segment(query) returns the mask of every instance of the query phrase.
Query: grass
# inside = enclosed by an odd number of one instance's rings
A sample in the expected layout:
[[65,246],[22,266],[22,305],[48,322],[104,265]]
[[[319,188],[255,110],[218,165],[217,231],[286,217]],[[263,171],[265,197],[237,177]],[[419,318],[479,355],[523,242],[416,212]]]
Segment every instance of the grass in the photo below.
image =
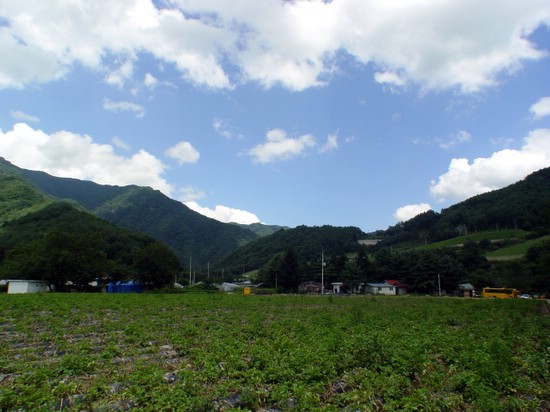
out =
[[228,411],[271,411],[520,410],[545,410],[550,408],[550,323],[546,301],[399,297],[254,296],[207,294],[155,294],[133,295],[81,294],[5,295],[0,295],[2,314],[0,322],[0,410],[62,410]]
[[501,230],[497,231],[491,231],[473,232],[465,236],[460,236],[438,242],[436,242],[417,248],[427,250],[447,247],[460,246],[464,244],[465,242],[470,241],[478,242],[482,240],[499,241],[517,240],[522,241],[525,239],[529,232],[521,230]]
[[529,240],[519,243],[515,244],[487,253],[487,258],[497,260],[503,258],[520,258],[524,256],[527,252],[529,248],[539,245],[544,242],[550,240],[550,236],[546,236],[536,239]]

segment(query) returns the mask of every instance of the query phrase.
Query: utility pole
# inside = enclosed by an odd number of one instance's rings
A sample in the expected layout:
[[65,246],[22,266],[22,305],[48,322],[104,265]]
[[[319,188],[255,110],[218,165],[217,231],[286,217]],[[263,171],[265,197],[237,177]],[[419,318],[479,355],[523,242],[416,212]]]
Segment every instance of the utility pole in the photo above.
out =
[[321,293],[323,296],[324,292],[324,264],[325,266],[324,259],[324,250],[322,247],[322,265],[321,282]]

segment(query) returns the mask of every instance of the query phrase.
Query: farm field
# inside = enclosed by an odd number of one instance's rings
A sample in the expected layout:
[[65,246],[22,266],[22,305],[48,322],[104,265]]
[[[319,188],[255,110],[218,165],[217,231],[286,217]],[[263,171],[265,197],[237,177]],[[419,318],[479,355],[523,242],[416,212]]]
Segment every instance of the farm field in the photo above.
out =
[[210,294],[59,294],[7,295],[0,295],[0,410],[185,411],[391,411],[399,410],[458,411],[516,410],[521,411],[550,411],[550,320],[547,301],[529,300],[493,300],[424,297],[253,296]]

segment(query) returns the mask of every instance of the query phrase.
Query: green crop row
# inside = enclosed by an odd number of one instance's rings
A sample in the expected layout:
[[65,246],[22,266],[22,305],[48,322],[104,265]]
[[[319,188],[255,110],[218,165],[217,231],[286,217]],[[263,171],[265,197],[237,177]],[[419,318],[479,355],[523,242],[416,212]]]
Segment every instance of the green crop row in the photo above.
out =
[[546,301],[399,297],[252,296],[208,294],[154,294],[132,295],[78,294],[41,294],[37,295],[2,295],[0,326],[0,410],[82,410],[105,411],[118,410],[173,411],[282,411],[509,410],[530,411],[550,408],[550,348],[548,307]]

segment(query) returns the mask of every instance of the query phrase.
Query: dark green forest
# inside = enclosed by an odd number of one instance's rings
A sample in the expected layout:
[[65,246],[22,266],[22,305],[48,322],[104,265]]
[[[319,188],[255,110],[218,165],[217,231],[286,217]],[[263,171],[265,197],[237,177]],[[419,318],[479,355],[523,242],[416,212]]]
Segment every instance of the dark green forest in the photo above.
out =
[[53,202],[36,212],[30,213],[20,218],[4,222],[0,228],[0,272],[3,278],[12,279],[29,279],[46,280],[58,291],[73,289],[93,291],[89,284],[95,281],[101,284],[131,279],[141,282],[149,288],[158,288],[172,282],[180,269],[178,260],[168,247],[150,237],[123,229],[63,202]]
[[[498,262],[490,262],[484,255],[488,242],[466,242],[462,247],[444,248],[430,250],[412,249],[404,251],[392,251],[386,248],[372,252],[363,245],[356,254],[325,254],[325,266],[323,267],[325,287],[330,289],[331,282],[344,282],[343,289],[349,291],[356,290],[367,283],[380,282],[390,279],[398,280],[408,286],[409,293],[435,294],[440,287],[446,293],[453,293],[458,290],[459,284],[470,283],[479,291],[485,286],[514,287],[524,293],[549,295],[550,291],[550,238],[529,249],[524,258]],[[312,261],[305,260],[295,249],[289,248],[285,251],[277,253],[258,270],[256,281],[267,287],[276,288],[280,291],[297,291],[300,283],[306,281],[321,282],[321,255]]]
[[[432,293],[440,287],[452,293],[462,283],[471,283],[479,290],[486,286],[511,286],[527,293],[550,293],[550,169],[546,168],[530,175],[523,180],[505,188],[471,198],[438,213],[430,211],[382,231],[366,234],[357,228],[313,227],[301,227],[280,231],[268,237],[254,241],[241,248],[221,262],[226,278],[238,277],[239,273],[259,268],[256,280],[267,286],[296,291],[300,281],[321,281],[321,250],[325,255],[324,278],[326,286],[335,281],[344,282],[344,289],[352,290],[364,283],[395,279],[407,284],[411,292]],[[469,235],[487,230],[500,230],[521,228],[527,239],[539,239],[523,257],[490,262],[485,255],[501,246],[521,241],[517,239],[491,240],[481,235],[481,240],[470,240]],[[464,237],[464,243],[450,247],[422,248],[427,245],[458,236]],[[378,239],[378,243],[368,247],[358,245],[357,240],[365,238]]]
[[[358,227],[336,227],[330,226],[285,228],[257,224],[250,228],[215,221],[192,211],[184,205],[150,188],[134,186],[118,187],[53,177],[43,173],[20,169],[0,158],[0,275],[4,278],[24,277],[48,280],[60,290],[70,281],[75,289],[86,289],[90,280],[106,281],[129,279],[140,280],[152,289],[177,281],[184,282],[190,278],[190,269],[197,280],[219,281],[246,278],[279,290],[295,291],[302,281],[321,281],[321,271],[327,286],[334,281],[344,282],[344,289],[352,290],[364,283],[395,279],[408,285],[411,292],[432,293],[440,282],[445,291],[454,291],[460,283],[469,282],[479,289],[485,286],[502,286],[515,287],[526,293],[548,293],[550,282],[550,168],[543,169],[508,187],[471,198],[437,213],[430,211],[384,230],[364,234]],[[501,254],[499,259],[489,257],[494,251],[514,244],[526,246],[512,256]],[[371,246],[360,245],[359,240],[371,239]],[[487,229],[496,232],[496,238],[484,234]],[[446,239],[461,239],[453,244],[442,242]],[[500,239],[500,233],[506,233],[507,239]]]
[[321,265],[321,254],[323,250],[329,255],[340,255],[348,253],[357,253],[361,248],[358,241],[366,236],[358,227],[335,227],[326,225],[319,227],[298,226],[292,229],[282,229],[271,235],[257,240],[242,247],[219,263],[216,267],[223,268],[225,275],[236,276],[242,272],[257,269],[269,262],[275,255],[292,249],[301,263],[300,269],[305,277],[311,276],[318,272]]
[[426,243],[431,243],[478,231],[512,229],[520,229],[532,232],[536,235],[542,235],[549,232],[550,224],[550,168],[546,168],[529,175],[523,180],[501,189],[476,196],[454,205],[437,213],[432,210],[419,215],[410,220],[371,234],[371,237],[378,237],[382,241],[376,246],[379,249],[393,245],[402,248],[418,246]]
[[206,267],[208,262],[217,262],[243,245],[260,237],[254,232],[238,225],[226,224],[206,217],[190,209],[180,202],[169,198],[160,192],[149,187],[100,185],[93,182],[67,178],[54,177],[43,172],[34,171],[18,168],[0,157],[0,172],[7,176],[17,176],[45,196],[51,199],[67,201],[75,204],[91,213],[119,226],[149,235],[169,246],[173,252],[183,262],[188,262],[191,258],[199,267]]

